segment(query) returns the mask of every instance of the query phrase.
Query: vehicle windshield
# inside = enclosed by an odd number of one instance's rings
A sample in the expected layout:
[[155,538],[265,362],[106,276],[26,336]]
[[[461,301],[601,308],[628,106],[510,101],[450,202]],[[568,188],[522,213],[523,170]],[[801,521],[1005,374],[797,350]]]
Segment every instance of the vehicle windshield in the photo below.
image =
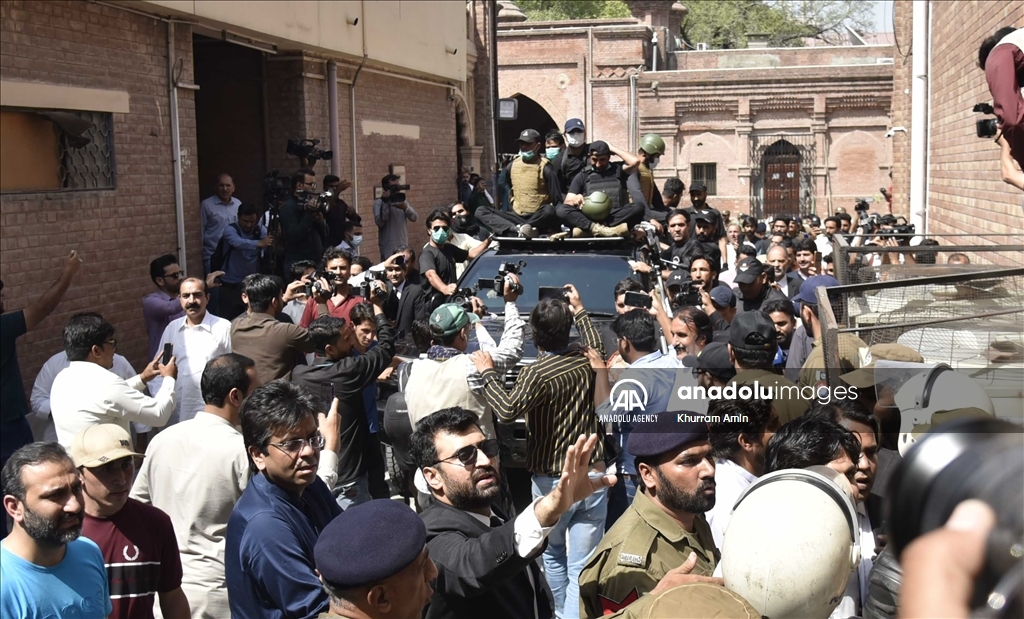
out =
[[[616,283],[630,275],[632,271],[625,256],[594,254],[579,255],[567,254],[545,255],[498,255],[492,252],[480,256],[467,270],[460,281],[460,287],[473,287],[481,279],[493,280],[502,262],[517,262],[522,259],[527,263],[519,277],[525,290],[516,303],[521,313],[528,314],[538,302],[538,287],[559,287],[572,283],[579,292],[583,304],[590,314],[615,315],[613,292]],[[503,314],[503,304],[492,289],[480,289],[478,296],[485,302],[489,311],[499,314]]]

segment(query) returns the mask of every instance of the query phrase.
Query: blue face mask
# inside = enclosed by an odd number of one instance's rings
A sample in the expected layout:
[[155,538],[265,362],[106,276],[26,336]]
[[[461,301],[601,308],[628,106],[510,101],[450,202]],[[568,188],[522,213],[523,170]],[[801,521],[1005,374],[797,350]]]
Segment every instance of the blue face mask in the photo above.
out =
[[560,153],[560,148],[546,148],[545,155],[547,159],[552,160],[556,158]]
[[531,151],[520,151],[520,155],[523,161],[529,161],[534,158],[536,154],[534,151],[530,150]]
[[440,229],[432,231],[431,237],[434,242],[438,245],[442,245],[446,243],[450,236],[450,231],[446,229]]

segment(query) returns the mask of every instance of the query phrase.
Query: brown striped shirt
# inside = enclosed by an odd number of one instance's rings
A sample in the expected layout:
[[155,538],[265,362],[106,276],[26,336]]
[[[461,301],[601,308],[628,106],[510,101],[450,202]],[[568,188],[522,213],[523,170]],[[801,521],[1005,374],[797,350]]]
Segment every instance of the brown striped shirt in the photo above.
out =
[[[527,466],[533,474],[560,476],[566,452],[581,434],[604,434],[593,407],[593,389],[594,373],[587,358],[581,352],[569,352],[562,354],[542,353],[534,364],[523,367],[511,392],[504,389],[502,376],[492,369],[483,372],[485,398],[499,420],[508,423],[525,414],[527,424]],[[581,344],[599,350],[604,357],[603,341],[584,309],[573,317],[581,338]],[[592,461],[598,462],[604,459],[603,441],[598,441]]]

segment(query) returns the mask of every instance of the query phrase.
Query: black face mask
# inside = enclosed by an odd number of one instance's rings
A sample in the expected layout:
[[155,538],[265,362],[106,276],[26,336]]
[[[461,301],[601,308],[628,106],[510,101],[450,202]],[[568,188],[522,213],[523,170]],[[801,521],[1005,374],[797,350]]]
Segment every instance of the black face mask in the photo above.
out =
[[479,230],[479,225],[474,222],[471,223],[467,216],[460,217],[454,217],[452,220],[452,229],[456,232],[464,234],[475,235]]

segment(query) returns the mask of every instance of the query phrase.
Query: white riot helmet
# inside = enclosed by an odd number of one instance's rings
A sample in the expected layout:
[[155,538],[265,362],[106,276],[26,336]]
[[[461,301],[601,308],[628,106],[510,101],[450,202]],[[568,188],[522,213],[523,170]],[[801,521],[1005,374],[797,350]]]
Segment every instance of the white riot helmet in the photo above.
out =
[[860,561],[860,530],[849,484],[842,476],[826,467],[812,467],[817,470],[789,469],[772,472],[758,479],[741,494],[735,506],[724,537],[721,561],[725,587],[746,599],[764,617],[777,618],[798,617],[808,619],[826,619],[842,599],[850,575]]
[[900,412],[900,433],[898,447],[901,455],[905,455],[910,446],[915,443],[915,429],[932,423],[934,413],[959,409],[979,409],[990,416],[994,416],[995,410],[991,399],[982,386],[970,377],[955,371],[946,364],[938,364],[909,378],[897,391],[894,398],[896,405]]

